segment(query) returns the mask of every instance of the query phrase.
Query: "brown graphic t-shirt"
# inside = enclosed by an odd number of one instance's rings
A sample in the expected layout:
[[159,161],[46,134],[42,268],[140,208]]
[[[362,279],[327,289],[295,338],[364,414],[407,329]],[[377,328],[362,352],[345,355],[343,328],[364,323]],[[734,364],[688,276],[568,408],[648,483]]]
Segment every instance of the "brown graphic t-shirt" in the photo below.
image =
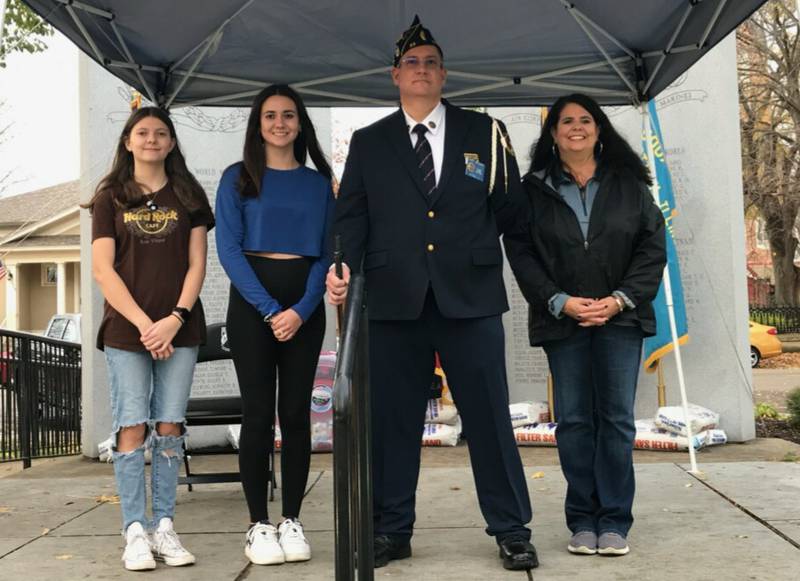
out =
[[[190,213],[178,199],[169,184],[162,189],[146,197],[155,203],[155,209],[150,209],[144,204],[131,208],[118,207],[109,192],[103,193],[92,208],[92,240],[107,237],[115,240],[114,268],[139,306],[154,322],[171,314],[180,296],[189,264],[189,241],[191,228],[206,225],[210,231],[214,224],[213,214],[208,204]],[[97,337],[97,347],[102,350],[106,346],[131,351],[145,351],[138,329],[105,301],[103,319]],[[204,342],[206,325],[202,306],[199,297],[191,312],[190,318],[180,329],[172,341],[174,347],[196,346]]]

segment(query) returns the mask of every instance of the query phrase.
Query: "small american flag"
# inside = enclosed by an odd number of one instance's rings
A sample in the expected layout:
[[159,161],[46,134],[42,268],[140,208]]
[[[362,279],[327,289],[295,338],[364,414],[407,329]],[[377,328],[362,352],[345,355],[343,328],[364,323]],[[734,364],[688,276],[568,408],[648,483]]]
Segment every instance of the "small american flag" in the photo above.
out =
[[1,259],[0,262],[0,280],[4,279],[6,277],[7,271],[4,263]]

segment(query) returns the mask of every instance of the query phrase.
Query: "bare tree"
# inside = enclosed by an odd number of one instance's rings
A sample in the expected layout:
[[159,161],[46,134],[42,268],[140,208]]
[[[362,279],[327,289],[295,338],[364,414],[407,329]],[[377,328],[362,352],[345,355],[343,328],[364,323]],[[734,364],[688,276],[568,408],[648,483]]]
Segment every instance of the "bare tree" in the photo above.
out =
[[764,220],[772,254],[777,305],[800,306],[800,269],[793,263],[798,242],[796,225],[800,208],[800,42],[796,0],[771,0],[737,30],[737,40],[744,196],[746,209],[755,206]]

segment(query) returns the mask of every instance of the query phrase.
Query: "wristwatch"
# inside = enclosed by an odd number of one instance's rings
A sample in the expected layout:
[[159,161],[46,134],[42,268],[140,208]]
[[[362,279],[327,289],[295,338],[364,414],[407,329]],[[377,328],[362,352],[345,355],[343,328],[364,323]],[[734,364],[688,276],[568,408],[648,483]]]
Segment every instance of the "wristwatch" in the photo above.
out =
[[276,313],[273,312],[266,315],[263,319],[264,323],[268,325],[271,325],[271,321],[273,317]]
[[177,306],[172,309],[172,312],[177,313],[184,322],[188,322],[191,317],[191,311],[184,307]]

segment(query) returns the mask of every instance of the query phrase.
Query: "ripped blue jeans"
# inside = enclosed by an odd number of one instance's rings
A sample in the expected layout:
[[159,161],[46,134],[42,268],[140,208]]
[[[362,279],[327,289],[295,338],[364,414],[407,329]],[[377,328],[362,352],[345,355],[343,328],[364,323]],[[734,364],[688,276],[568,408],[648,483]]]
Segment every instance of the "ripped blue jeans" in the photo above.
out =
[[[154,360],[149,353],[121,350],[106,346],[105,351],[108,372],[112,415],[112,436],[114,440],[113,460],[116,483],[121,505],[124,532],[133,522],[139,522],[146,528],[157,526],[162,517],[174,518],[178,472],[182,461],[185,428],[180,436],[160,436],[156,431],[157,423],[172,423],[183,424],[191,388],[198,347],[176,347],[172,356],[165,360]],[[117,434],[121,428],[135,426],[145,424],[147,428],[144,443],[132,451],[120,452],[116,449]],[[150,447],[152,454],[151,479],[152,507],[152,522],[146,519],[145,447]]]

